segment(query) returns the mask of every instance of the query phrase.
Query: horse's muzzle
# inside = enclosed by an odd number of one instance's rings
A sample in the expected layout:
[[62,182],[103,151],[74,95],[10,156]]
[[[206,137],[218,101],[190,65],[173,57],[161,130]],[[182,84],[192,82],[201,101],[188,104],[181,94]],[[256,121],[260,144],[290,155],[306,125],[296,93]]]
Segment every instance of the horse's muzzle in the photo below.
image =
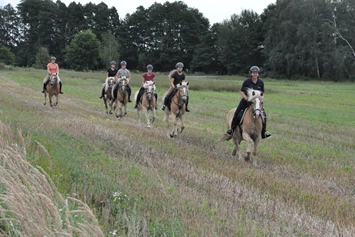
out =
[[187,101],[187,95],[186,97],[185,95],[181,97],[181,101],[184,103],[188,102]]
[[257,119],[259,119],[261,115],[260,110],[256,110],[254,114],[254,118]]

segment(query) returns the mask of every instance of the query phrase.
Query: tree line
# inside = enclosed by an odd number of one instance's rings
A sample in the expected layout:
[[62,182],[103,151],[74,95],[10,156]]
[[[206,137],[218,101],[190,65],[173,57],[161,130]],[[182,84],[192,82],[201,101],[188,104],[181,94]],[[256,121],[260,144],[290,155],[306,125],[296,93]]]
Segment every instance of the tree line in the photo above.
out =
[[263,68],[268,76],[294,78],[301,77],[340,80],[355,80],[355,2],[351,0],[277,0],[275,4],[270,4],[260,15],[251,10],[244,10],[219,23],[211,25],[199,10],[188,6],[183,1],[156,3],[147,8],[139,5],[134,13],[121,17],[115,7],[110,8],[104,3],[97,4],[89,3],[85,5],[73,2],[67,6],[59,0],[55,2],[48,0],[23,0],[15,8],[9,4],[0,8],[0,62],[25,67],[44,67],[52,55],[56,57],[61,67],[79,70],[100,70],[107,67],[111,60],[119,61],[126,60],[130,69],[143,70],[147,64],[153,64],[156,71],[170,71],[177,61],[182,61],[190,72],[229,74],[246,73],[251,65],[257,65]]

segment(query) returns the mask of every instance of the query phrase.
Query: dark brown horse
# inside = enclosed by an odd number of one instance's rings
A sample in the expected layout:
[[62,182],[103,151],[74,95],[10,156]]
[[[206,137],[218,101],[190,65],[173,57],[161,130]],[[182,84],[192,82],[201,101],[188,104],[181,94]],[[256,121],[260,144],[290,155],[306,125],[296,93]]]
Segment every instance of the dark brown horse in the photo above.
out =
[[[52,73],[50,76],[48,86],[47,84],[46,89],[44,93],[45,100],[44,105],[46,105],[47,98],[47,94],[48,94],[50,107],[58,105],[59,96],[60,86],[58,81],[58,77],[56,73]],[[56,97],[56,101],[54,104],[52,101],[52,97],[54,96]]]
[[[106,111],[106,114],[112,114],[112,106],[113,102],[111,102],[113,91],[113,87],[116,81],[117,80],[113,77],[109,77],[106,79],[105,88],[105,93],[103,99]],[[110,108],[109,112],[108,110],[108,105]]]
[[[117,97],[113,103],[113,111],[115,111],[115,113],[116,117],[120,119],[121,118],[127,114],[127,109],[128,95],[127,86],[129,82],[129,81],[126,77],[122,77],[121,79],[120,77],[116,83],[118,83],[118,88]],[[117,108],[118,107],[119,112],[118,114],[116,108]]]
[[[243,157],[246,161],[250,160],[251,147],[254,143],[254,148],[253,155],[256,156],[258,152],[257,151],[257,147],[259,143],[262,129],[262,119],[263,101],[262,103],[263,93],[257,90],[250,89],[247,91],[248,101],[249,105],[244,114],[244,117],[241,124],[237,126],[232,136],[224,135],[221,139],[225,141],[233,139],[235,146],[232,153],[234,157],[237,153],[240,158],[239,146],[241,141],[244,140],[247,142],[247,154]],[[227,126],[230,128],[236,108],[234,108],[227,113],[226,120]]]
[[[156,117],[155,110],[156,105],[155,90],[155,82],[151,81],[147,81],[143,84],[144,92],[141,98],[141,101],[138,102],[137,112],[138,116],[138,123],[141,124],[140,117],[140,111],[144,111],[147,122],[147,127],[150,128],[150,124],[149,111],[151,111],[152,115],[152,120],[151,118],[152,123],[153,123]],[[135,94],[135,101],[139,92],[138,90]]]
[[[184,124],[184,117],[186,109],[186,105],[188,94],[188,88],[189,82],[184,81],[179,84],[176,85],[176,92],[174,96],[172,98],[170,104],[170,112],[168,106],[165,107],[165,114],[164,121],[166,121],[167,125],[167,134],[169,138],[175,137],[178,136],[178,133],[182,133],[185,127]],[[170,132],[169,127],[169,119],[170,117],[174,124],[173,130],[174,131]],[[181,122],[181,128],[177,128],[177,119],[180,118]]]

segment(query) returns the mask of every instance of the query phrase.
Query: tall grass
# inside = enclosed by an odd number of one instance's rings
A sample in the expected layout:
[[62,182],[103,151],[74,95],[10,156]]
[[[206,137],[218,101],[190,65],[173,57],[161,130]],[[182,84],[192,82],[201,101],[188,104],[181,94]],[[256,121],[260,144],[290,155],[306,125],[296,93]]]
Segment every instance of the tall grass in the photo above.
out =
[[[32,142],[30,133],[25,138],[20,130],[16,133],[9,127],[0,121],[0,211],[0,232],[2,236],[104,236],[93,213],[87,205],[80,200],[70,197],[63,197],[58,191],[51,179],[41,167],[33,167],[26,159],[27,149],[28,145]],[[48,152],[40,143],[38,147],[48,154]],[[49,155],[48,159],[52,159]]]

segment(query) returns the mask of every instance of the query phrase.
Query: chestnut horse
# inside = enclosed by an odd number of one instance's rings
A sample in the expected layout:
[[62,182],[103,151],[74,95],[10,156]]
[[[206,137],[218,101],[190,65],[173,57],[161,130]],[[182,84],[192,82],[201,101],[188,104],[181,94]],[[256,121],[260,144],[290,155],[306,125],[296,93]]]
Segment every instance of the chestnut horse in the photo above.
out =
[[[129,81],[126,77],[122,77],[118,79],[116,83],[118,87],[117,96],[117,97],[113,103],[113,111],[114,111],[117,118],[119,119],[126,115],[127,113],[127,109],[128,95],[127,86],[129,82]],[[117,108],[118,107],[119,112],[118,114],[116,108]],[[113,91],[114,87],[112,90],[112,94],[113,92]]]
[[[58,105],[59,96],[60,86],[58,81],[58,77],[56,73],[52,73],[49,78],[49,82],[47,86],[44,94],[45,100],[44,105],[46,105],[47,98],[47,94],[48,94],[50,107]],[[52,97],[54,96],[56,97],[56,101],[54,104],[52,101]]]
[[[147,127],[150,128],[150,126],[149,109],[152,113],[152,117],[151,122],[153,123],[156,117],[155,112],[156,103],[155,92],[155,82],[151,81],[147,81],[143,84],[144,92],[141,98],[141,101],[138,101],[137,113],[138,115],[138,123],[141,124],[140,117],[140,111],[144,111],[147,122]],[[138,90],[135,94],[135,101],[139,92]]]
[[[184,118],[186,109],[186,105],[188,94],[188,88],[189,82],[187,82],[183,81],[176,85],[175,89],[174,89],[176,93],[173,96],[170,103],[170,112],[168,106],[166,106],[164,111],[165,111],[164,121],[166,121],[167,125],[167,136],[170,138],[178,136],[178,133],[182,133],[185,127],[184,124]],[[169,126],[169,117],[171,118],[174,124],[173,131],[171,132],[170,133]],[[181,128],[177,128],[177,119],[180,118],[181,122]]]
[[[113,92],[112,90],[114,85],[116,81],[117,80],[113,77],[109,77],[106,79],[105,88],[105,93],[103,99],[106,111],[106,114],[112,114],[112,106],[113,102],[111,102],[111,100],[113,96]],[[109,112],[108,110],[108,105],[110,108]]]
[[[248,99],[248,106],[244,113],[241,124],[240,123],[234,131],[232,136],[224,135],[221,140],[225,141],[233,139],[235,146],[231,155],[235,156],[238,151],[238,156],[241,156],[239,149],[240,142],[244,139],[247,143],[247,147],[246,156],[243,157],[246,161],[250,160],[251,147],[253,143],[254,145],[253,155],[256,156],[258,152],[257,151],[257,147],[259,143],[261,135],[262,127],[262,121],[263,117],[262,113],[263,109],[263,104],[262,100],[263,96],[263,92],[256,90],[248,89],[247,93]],[[234,108],[227,113],[226,120],[227,126],[230,128],[236,108]]]

